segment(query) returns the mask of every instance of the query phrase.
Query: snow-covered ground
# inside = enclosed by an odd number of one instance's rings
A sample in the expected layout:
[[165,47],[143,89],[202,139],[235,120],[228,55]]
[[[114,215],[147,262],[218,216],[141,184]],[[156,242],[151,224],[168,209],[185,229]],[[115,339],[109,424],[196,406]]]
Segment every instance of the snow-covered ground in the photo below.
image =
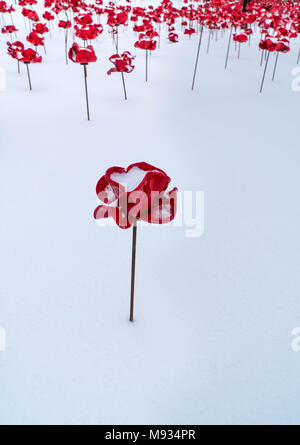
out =
[[[228,34],[211,42],[210,54],[206,54],[208,32],[204,33],[195,90],[190,91],[198,36],[181,36],[177,44],[167,43],[166,30],[162,32],[161,47],[149,57],[149,83],[145,84],[145,53],[133,47],[135,37],[130,29],[120,31],[120,48],[135,53],[135,72],[125,77],[129,100],[124,101],[120,74],[105,74],[112,66],[107,58],[115,52],[106,29],[95,44],[98,62],[87,67],[92,121],[86,120],[82,66],[64,62],[64,35],[56,30],[47,42],[47,53],[42,64],[31,67],[33,91],[29,93],[25,69],[18,75],[15,62],[6,55],[6,36],[0,36],[0,65],[6,72],[6,91],[0,93],[0,246],[0,326],[6,330],[7,351],[0,353],[0,423],[135,424],[299,423],[300,353],[293,352],[291,330],[300,324],[300,281],[299,266],[300,246],[299,105],[300,95],[291,88],[299,41],[294,43],[291,52],[280,56],[275,83],[270,80],[275,56],[271,56],[263,95],[258,92],[263,69],[259,66],[258,35],[252,38],[251,47],[243,45],[239,61],[233,45],[227,72],[224,67]],[[138,229],[135,322],[128,322],[130,276],[131,230],[98,226],[92,216],[98,203],[94,188],[100,176],[112,165],[126,166],[136,161],[145,161],[165,170],[180,191],[205,191],[205,232],[200,238],[186,238],[186,227],[142,227]]]

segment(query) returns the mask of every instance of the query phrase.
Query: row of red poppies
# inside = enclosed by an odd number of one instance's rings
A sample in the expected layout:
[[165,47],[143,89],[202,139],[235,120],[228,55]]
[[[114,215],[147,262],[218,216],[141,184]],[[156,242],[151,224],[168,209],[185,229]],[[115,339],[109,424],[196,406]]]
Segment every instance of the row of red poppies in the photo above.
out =
[[[133,61],[134,57],[128,50],[119,55],[119,25],[127,26],[130,21],[134,22],[133,31],[139,33],[138,39],[135,43],[135,47],[146,51],[146,80],[148,80],[148,52],[156,49],[159,38],[160,40],[161,22],[167,27],[169,41],[178,42],[178,35],[175,31],[175,22],[179,20],[184,33],[190,36],[199,30],[199,44],[193,80],[193,89],[198,63],[198,56],[204,27],[209,28],[209,33],[213,30],[230,28],[230,35],[225,66],[227,67],[231,38],[240,45],[249,40],[255,26],[259,27],[261,34],[261,40],[258,47],[262,50],[262,61],[264,53],[277,52],[276,65],[279,52],[285,53],[290,50],[290,39],[294,39],[298,36],[300,29],[300,13],[299,3],[289,2],[252,2],[248,4],[247,11],[243,11],[240,1],[212,0],[193,3],[177,9],[170,0],[163,0],[160,5],[155,8],[151,5],[146,8],[118,5],[110,1],[107,6],[103,6],[103,0],[97,0],[93,6],[74,0],[67,1],[57,0],[46,0],[44,6],[51,9],[43,12],[43,18],[48,21],[48,25],[40,22],[38,13],[33,9],[28,9],[28,5],[36,5],[36,0],[20,0],[21,14],[28,20],[30,31],[25,39],[37,49],[41,45],[46,51],[44,35],[50,32],[52,23],[59,14],[64,14],[64,20],[60,16],[56,26],[65,30],[65,42],[66,64],[69,60],[85,65],[97,60],[94,48],[86,42],[96,39],[103,31],[102,23],[94,23],[96,18],[100,19],[103,15],[107,15],[107,25],[110,27],[116,51],[109,59],[115,66],[107,72],[121,72],[125,98],[127,97],[123,73],[131,73],[134,68]],[[28,65],[32,63],[41,63],[42,57],[33,48],[25,48],[23,43],[17,40],[13,43],[12,38],[8,45],[8,54],[19,62],[26,63],[30,89],[31,83]],[[5,1],[0,1],[0,13],[11,15],[12,25],[3,26],[2,33],[14,34],[19,30],[14,26],[12,14],[16,11],[13,6],[8,6]],[[78,38],[83,41],[84,47],[80,47],[76,42],[69,50],[68,43],[68,35],[73,32],[73,39]],[[269,58],[266,56],[266,69]],[[195,21],[197,29],[193,28]]]

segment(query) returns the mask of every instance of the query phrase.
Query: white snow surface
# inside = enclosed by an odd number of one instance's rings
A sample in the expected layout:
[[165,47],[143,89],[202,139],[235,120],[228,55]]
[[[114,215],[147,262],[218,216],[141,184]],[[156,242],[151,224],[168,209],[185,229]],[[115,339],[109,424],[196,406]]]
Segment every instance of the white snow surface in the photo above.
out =
[[[160,48],[149,56],[149,82],[145,84],[145,53],[133,47],[135,37],[130,29],[120,28],[120,50],[128,50],[137,56],[133,73],[125,76],[129,101],[124,101],[120,74],[106,75],[111,65],[107,59],[115,52],[106,29],[94,45],[99,61],[88,66],[88,83],[92,121],[86,121],[83,68],[64,61],[64,35],[57,30],[47,40],[47,52],[41,65],[30,66],[34,91],[29,93],[25,69],[18,76],[16,63],[6,55],[6,36],[0,35],[0,65],[6,72],[6,91],[0,93],[0,243],[1,247],[0,326],[6,329],[7,351],[0,353],[0,424],[205,424],[300,423],[300,354],[291,350],[291,330],[300,324],[300,303],[299,112],[300,94],[290,88],[300,40],[292,43],[292,51],[279,57],[276,79],[272,82],[271,77],[275,56],[271,55],[263,94],[258,93],[263,68],[259,66],[258,33],[251,38],[251,47],[242,44],[240,61],[233,45],[227,71],[224,66],[228,35],[211,40],[210,53],[206,54],[208,31],[204,33],[195,90],[190,90],[199,35],[181,36],[178,44],[169,43],[163,28]],[[99,228],[93,218],[93,210],[99,204],[95,191],[97,181],[111,165],[127,166],[137,161],[145,161],[166,171],[180,191],[205,191],[205,232],[201,238],[186,238],[185,227],[144,227],[138,228],[135,309],[135,323],[128,322],[132,231],[112,227]]]
[[118,183],[123,185],[126,189],[127,191],[131,191],[137,188],[137,186],[141,183],[145,176],[147,172],[146,172],[138,167],[132,167],[128,172],[120,173],[114,173],[110,175],[110,178],[114,181]]

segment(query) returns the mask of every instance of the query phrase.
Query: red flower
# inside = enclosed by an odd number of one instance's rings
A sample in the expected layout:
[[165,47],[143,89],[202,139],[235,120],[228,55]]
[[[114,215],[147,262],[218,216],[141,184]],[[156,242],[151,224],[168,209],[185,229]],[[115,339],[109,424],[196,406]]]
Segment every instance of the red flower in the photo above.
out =
[[42,59],[42,57],[38,55],[38,53],[32,49],[30,48],[26,49],[26,50],[24,49],[22,50],[21,55],[22,56],[19,60],[22,62],[27,63],[41,63]]
[[125,12],[121,12],[117,14],[112,13],[108,15],[108,17],[107,24],[112,27],[121,25],[126,23],[128,19],[128,14]]
[[5,1],[0,1],[0,11],[1,13],[5,13],[7,10],[7,5]]
[[248,35],[247,37],[246,33],[243,33],[239,34],[234,34],[233,36],[233,40],[237,42],[243,43],[248,41]]
[[285,28],[284,27],[280,27],[279,26],[278,31],[282,36],[287,36],[289,35],[289,31]]
[[178,41],[178,34],[174,33],[175,32],[171,32],[168,34],[168,38],[170,42],[177,43]]
[[49,32],[49,29],[46,24],[38,23],[34,25],[34,31],[39,34],[43,34]]
[[58,24],[58,27],[65,29],[71,28],[72,24],[71,25],[71,21],[68,21],[60,20]]
[[136,25],[133,27],[133,31],[136,32],[140,32],[138,33],[143,32],[147,29],[146,28],[145,25]]
[[276,38],[269,36],[267,36],[265,40],[261,40],[259,46],[262,50],[266,50],[270,52],[274,52],[277,51],[285,53],[290,52],[289,41],[286,39],[277,40]]
[[184,34],[189,35],[191,35],[196,32],[194,28],[187,28],[184,30]]
[[14,27],[16,26],[10,25],[6,26],[4,26],[1,31],[2,34],[10,34],[18,31],[19,30]]
[[24,8],[23,7],[22,13],[24,17],[26,17],[31,20],[35,22],[38,22],[39,20],[38,14],[35,11]]
[[272,52],[276,51],[276,44],[278,43],[269,37],[268,36],[265,40],[261,40],[261,41],[259,44],[259,48],[263,50],[268,50],[266,51]]
[[13,59],[20,60],[21,58],[21,54],[24,47],[23,43],[19,41],[17,41],[13,43],[7,42],[8,48],[8,53]]
[[147,222],[159,224],[167,223],[173,220],[176,214],[177,196],[177,187],[169,192],[166,191],[171,179],[167,175],[164,171],[144,162],[140,162],[131,165],[126,169],[119,167],[113,167],[108,169],[105,174],[99,181],[96,188],[96,192],[99,199],[106,204],[113,204],[112,206],[106,205],[101,205],[96,208],[94,212],[94,218],[99,219],[113,217],[119,227],[125,229],[130,227],[137,218]]
[[90,25],[79,28],[76,24],[75,27],[75,33],[76,37],[80,38],[83,40],[92,40],[96,38],[97,36],[103,32],[103,28],[101,24],[97,25]]
[[68,55],[70,60],[74,62],[74,63],[78,63],[85,64],[97,61],[97,57],[92,46],[91,45],[86,47],[86,48],[79,47],[78,43],[74,43],[70,49]]
[[145,33],[148,38],[152,39],[156,37],[160,37],[159,36],[158,32],[153,30],[153,28],[149,29],[148,29]]
[[123,72],[130,73],[134,70],[135,66],[132,63],[134,56],[131,55],[130,52],[127,51],[120,55],[116,54],[110,57],[109,59],[115,66],[116,67],[110,69],[107,73],[109,75],[114,72]]
[[153,40],[146,35],[142,33],[139,35],[139,39],[137,42],[136,41],[134,46],[137,48],[141,49],[148,50],[152,51],[156,49],[157,42],[154,40]]
[[289,44],[287,39],[283,39],[281,42],[280,40],[276,46],[276,51],[280,52],[285,53],[289,52],[290,50]]
[[43,46],[44,44],[44,38],[40,37],[35,31],[33,31],[28,35],[26,40],[35,46]]
[[55,19],[54,14],[53,16],[50,12],[46,11],[43,15],[43,18],[48,21],[54,20]]
[[87,13],[88,14],[82,14],[75,17],[74,18],[75,23],[76,23],[80,25],[86,25],[91,24],[93,23],[93,19],[91,14]]

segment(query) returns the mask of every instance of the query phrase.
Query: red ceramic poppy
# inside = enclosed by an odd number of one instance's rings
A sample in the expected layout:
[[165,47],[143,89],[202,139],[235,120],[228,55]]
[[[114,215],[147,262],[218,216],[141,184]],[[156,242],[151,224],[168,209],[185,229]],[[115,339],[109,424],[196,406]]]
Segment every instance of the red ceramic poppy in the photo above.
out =
[[191,35],[195,33],[197,31],[193,28],[186,28],[184,32],[184,34],[189,35]]
[[276,51],[284,53],[286,53],[290,51],[289,43],[287,39],[282,39],[284,40],[279,41],[276,46]]
[[23,49],[21,53],[21,55],[20,62],[29,63],[41,63],[42,61],[42,57],[38,55],[38,53],[31,48],[27,48],[29,49]]
[[276,51],[277,41],[276,41],[270,37],[265,38],[267,39],[261,40],[261,42],[259,44],[259,48],[263,50],[268,50],[266,51],[272,52]]
[[107,22],[108,25],[112,27],[121,25],[126,23],[128,19],[128,14],[125,12],[121,12],[117,14],[112,13],[110,14],[109,14]]
[[49,29],[46,24],[40,23],[36,23],[34,27],[34,31],[39,34],[44,34],[50,31],[49,30]]
[[79,24],[80,25],[86,25],[91,24],[93,23],[93,19],[91,14],[89,13],[85,14],[81,14],[74,18],[75,23]]
[[133,27],[133,31],[135,32],[142,33],[140,32],[145,32],[146,28],[144,25],[136,25]]
[[23,42],[17,41],[12,43],[8,42],[7,41],[8,49],[8,53],[12,58],[20,61],[21,57],[22,58],[21,54],[24,48]]
[[0,11],[1,13],[5,13],[7,10],[7,3],[4,1],[0,1]]
[[143,33],[139,35],[139,40],[133,45],[137,48],[145,50],[149,50],[152,51],[156,49],[157,41],[150,38],[145,34],[144,35]]
[[169,192],[166,191],[171,179],[167,175],[164,171],[149,164],[144,162],[131,164],[127,169],[120,167],[112,167],[107,170],[106,173],[99,181],[96,188],[96,192],[99,199],[107,205],[99,205],[95,210],[94,215],[95,219],[99,219],[112,217],[120,228],[127,229],[138,219],[151,223],[160,224],[167,223],[173,220],[176,214],[177,196],[177,187]]
[[1,29],[1,33],[4,34],[10,34],[18,31],[18,29],[16,27],[12,25],[7,25],[9,26],[5,26]]
[[92,46],[91,45],[86,47],[86,48],[81,47],[76,43],[74,43],[70,49],[68,54],[69,58],[72,62],[77,63],[85,64],[95,62],[97,61],[97,57]]
[[27,19],[31,20],[35,22],[38,22],[39,20],[38,13],[37,15],[36,11],[23,8],[22,13],[23,16],[29,18]]
[[266,39],[260,41],[259,47],[264,50],[266,50],[270,52],[274,52],[276,51],[286,53],[290,51],[289,43],[288,39],[283,38],[279,40],[278,39],[268,35],[267,34]]
[[72,24],[71,25],[71,21],[67,20],[69,21],[60,20],[58,24],[58,27],[65,29],[67,29],[71,28]]
[[240,43],[243,43],[248,41],[248,37],[246,33],[241,33],[239,34],[234,34],[233,36],[233,40]]
[[133,60],[135,57],[130,54],[130,52],[126,51],[120,55],[116,54],[110,57],[109,59],[115,66],[116,67],[110,69],[107,73],[109,75],[114,72],[123,72],[130,73],[134,70],[135,66],[132,64]]
[[95,25],[94,24],[90,25],[84,26],[80,28],[79,26],[75,25],[74,30],[75,28],[75,33],[76,37],[80,38],[83,40],[92,40],[96,38],[97,36],[103,32],[103,28],[101,24]]
[[169,41],[173,43],[177,43],[178,41],[178,34],[174,33],[175,32],[170,32],[168,35],[168,37]]
[[27,36],[26,40],[32,44],[32,45],[37,46],[43,46],[44,44],[44,38],[40,37],[35,31],[33,31]]
[[51,21],[55,19],[54,15],[52,14],[48,11],[47,11],[43,14],[43,18],[48,21]]

